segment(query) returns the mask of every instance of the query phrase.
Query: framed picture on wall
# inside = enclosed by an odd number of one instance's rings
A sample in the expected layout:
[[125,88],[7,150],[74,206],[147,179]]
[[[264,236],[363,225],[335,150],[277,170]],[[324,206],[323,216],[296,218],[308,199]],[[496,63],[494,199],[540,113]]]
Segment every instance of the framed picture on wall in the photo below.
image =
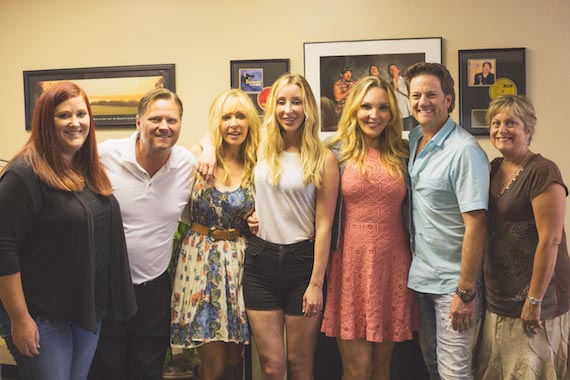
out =
[[525,48],[509,48],[507,49],[493,49],[459,50],[459,102],[460,124],[463,128],[475,135],[489,135],[489,129],[485,119],[488,106],[491,101],[498,96],[508,94],[526,94],[525,63]]
[[333,42],[310,42],[304,43],[304,54],[305,76],[310,85],[321,108],[321,135],[326,136],[335,131],[347,97],[351,87],[357,79],[370,75],[376,75],[388,81],[395,90],[404,124],[404,130],[410,130],[416,123],[411,114],[408,91],[404,83],[403,73],[410,66],[418,62],[431,62],[442,63],[442,37],[428,38],[373,40]]
[[139,101],[145,93],[155,88],[162,87],[175,91],[175,64],[160,64],[155,65],[120,66],[28,71],[23,71],[24,81],[25,109],[26,117],[26,130],[30,130],[32,118],[36,103],[43,91],[56,82],[71,81],[83,88],[90,102],[96,127],[115,128],[135,128],[135,119]]
[[234,60],[230,61],[231,84],[231,88],[235,88],[240,89],[247,93],[256,107],[260,115],[263,115],[268,95],[272,84],[283,74],[289,72],[290,59],[264,59],[262,60]]

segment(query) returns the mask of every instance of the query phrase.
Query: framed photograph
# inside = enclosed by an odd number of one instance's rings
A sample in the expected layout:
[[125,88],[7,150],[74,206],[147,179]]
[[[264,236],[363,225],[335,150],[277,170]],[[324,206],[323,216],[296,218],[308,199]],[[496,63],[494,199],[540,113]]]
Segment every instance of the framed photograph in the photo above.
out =
[[402,75],[408,67],[418,62],[432,62],[441,63],[442,57],[442,37],[429,38],[375,40],[332,42],[312,42],[304,43],[304,54],[305,76],[310,85],[321,108],[321,135],[328,135],[335,131],[350,89],[356,80],[366,76],[373,75],[379,76],[389,82],[395,90],[404,124],[404,130],[410,130],[416,123],[411,113],[408,92]]
[[248,94],[256,107],[260,115],[263,115],[268,95],[272,84],[283,74],[289,72],[290,63],[290,59],[268,59],[264,60],[234,60],[230,61],[231,84],[231,88],[241,89]]
[[135,128],[135,119],[139,101],[146,92],[155,88],[164,87],[175,92],[175,64],[170,64],[152,65],[122,66],[30,71],[23,71],[26,121],[26,130],[30,130],[32,118],[36,103],[43,91],[54,83],[65,81],[71,81],[83,88],[90,102],[96,127],[113,128]]
[[463,128],[475,135],[489,135],[489,130],[486,120],[486,112],[489,104],[495,97],[506,94],[525,94],[526,90],[525,65],[525,48],[510,48],[506,49],[493,49],[459,50],[459,102],[460,124]]

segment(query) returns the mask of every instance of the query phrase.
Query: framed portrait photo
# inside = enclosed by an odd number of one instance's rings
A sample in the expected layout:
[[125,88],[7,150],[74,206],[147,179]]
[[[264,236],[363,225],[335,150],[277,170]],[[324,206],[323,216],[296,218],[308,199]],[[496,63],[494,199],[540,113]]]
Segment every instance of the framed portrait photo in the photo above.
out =
[[231,88],[240,89],[247,93],[256,107],[260,115],[263,115],[268,95],[272,84],[283,74],[289,72],[290,59],[265,59],[263,60],[234,60],[230,61],[231,84]]
[[459,50],[459,102],[460,124],[463,128],[475,135],[489,135],[489,130],[486,120],[486,113],[490,102],[498,96],[508,94],[526,94],[525,63],[525,48],[509,48],[507,49],[493,49]]
[[113,128],[135,128],[135,120],[139,101],[145,93],[155,88],[163,87],[175,92],[175,64],[159,64],[154,65],[119,66],[29,71],[23,71],[24,81],[25,107],[26,119],[26,130],[30,130],[32,118],[36,103],[43,91],[53,84],[62,81],[72,81],[84,89],[90,103],[96,127]]
[[342,97],[355,81],[366,76],[373,75],[381,77],[390,83],[394,88],[404,123],[404,129],[409,130],[417,124],[411,114],[408,91],[402,75],[409,66],[419,62],[430,62],[441,63],[442,57],[442,37],[428,38],[375,40],[331,42],[310,42],[304,43],[304,54],[305,76],[311,87],[321,110],[321,138],[327,137],[336,131],[338,121],[342,113],[346,97]]

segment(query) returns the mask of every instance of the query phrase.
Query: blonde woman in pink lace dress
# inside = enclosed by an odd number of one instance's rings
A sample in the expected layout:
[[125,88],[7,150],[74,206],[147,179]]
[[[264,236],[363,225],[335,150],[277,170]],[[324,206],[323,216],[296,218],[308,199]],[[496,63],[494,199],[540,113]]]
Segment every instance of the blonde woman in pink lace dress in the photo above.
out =
[[411,259],[408,225],[410,206],[409,179],[406,168],[409,154],[406,141],[401,138],[402,122],[394,92],[385,80],[367,76],[356,83],[347,101],[337,132],[330,145],[337,158],[341,175],[341,182],[333,232],[337,236],[327,270],[328,287],[322,330],[327,336],[336,337],[341,355],[344,371],[343,379],[390,379],[390,364],[394,343],[413,339],[412,332],[418,330],[418,317],[416,295],[406,285]]

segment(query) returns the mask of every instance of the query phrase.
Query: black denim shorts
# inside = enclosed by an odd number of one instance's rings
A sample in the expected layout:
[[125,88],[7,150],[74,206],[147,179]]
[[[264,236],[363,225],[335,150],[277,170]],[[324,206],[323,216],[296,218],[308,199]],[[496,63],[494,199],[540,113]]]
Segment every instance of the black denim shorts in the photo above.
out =
[[314,257],[314,244],[308,240],[292,244],[284,245],[271,243],[254,235],[249,239],[245,257],[243,284],[244,297],[246,308],[253,310],[274,310],[283,309],[287,315],[302,315],[303,296],[309,283],[312,273]]

